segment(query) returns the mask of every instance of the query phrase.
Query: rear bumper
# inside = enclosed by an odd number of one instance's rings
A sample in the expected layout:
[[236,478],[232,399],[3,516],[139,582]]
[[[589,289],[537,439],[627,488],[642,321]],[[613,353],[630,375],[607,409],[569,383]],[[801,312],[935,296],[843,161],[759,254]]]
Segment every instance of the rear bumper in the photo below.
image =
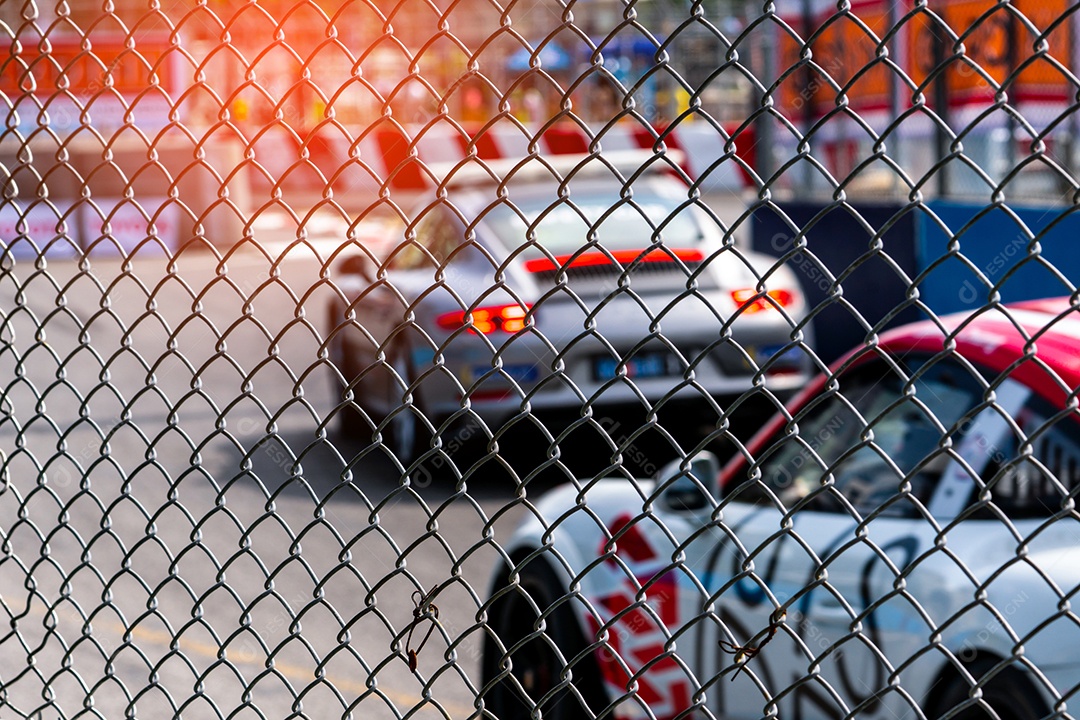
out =
[[751,407],[765,407],[757,412],[764,420],[796,392],[806,385],[812,375],[804,369],[794,372],[728,377],[717,371],[708,374],[696,373],[689,379],[685,376],[649,378],[616,378],[603,383],[587,382],[579,384],[566,375],[552,374],[532,383],[514,382],[502,376],[491,376],[473,386],[467,395],[455,394],[430,407],[434,414],[445,417],[460,411],[466,402],[472,411],[487,422],[500,422],[515,415],[532,411],[569,411],[580,418],[584,407],[597,408],[626,406],[648,410],[665,406],[684,407],[701,406],[702,414],[714,417],[720,412],[736,411],[745,416]]

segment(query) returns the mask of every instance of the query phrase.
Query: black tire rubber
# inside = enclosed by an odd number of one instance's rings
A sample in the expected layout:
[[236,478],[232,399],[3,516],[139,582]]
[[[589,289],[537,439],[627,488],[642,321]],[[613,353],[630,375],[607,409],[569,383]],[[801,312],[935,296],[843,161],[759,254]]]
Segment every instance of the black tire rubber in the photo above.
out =
[[[493,603],[488,615],[490,627],[508,653],[504,653],[494,638],[486,638],[482,663],[484,686],[489,688],[485,698],[485,707],[501,720],[514,720],[534,717],[533,711],[537,704],[545,720],[582,720],[599,715],[608,704],[599,667],[585,640],[569,601],[560,603],[545,619],[545,631],[536,630],[539,616],[528,599],[543,613],[554,605],[567,591],[545,560],[534,559],[521,571],[519,587],[504,594]],[[570,683],[560,680],[567,669],[552,646],[558,648],[569,667]],[[495,591],[509,587],[509,571]],[[509,659],[509,677],[502,675]],[[572,684],[578,694],[568,687]]]
[[[358,386],[354,386],[352,402],[344,402],[349,390],[348,385],[355,382],[359,374],[354,358],[345,353],[343,346],[343,340],[340,331],[330,341],[329,360],[337,365],[338,373],[330,374],[331,396],[337,406],[335,421],[342,436],[346,438],[354,438],[371,437],[371,427],[363,415],[358,409],[358,394],[362,394]],[[334,303],[328,312],[328,326],[331,332],[337,329],[345,313],[345,309]]]
[[[1031,682],[1019,668],[1008,667],[996,673],[982,689],[982,699],[996,713],[998,720],[1038,720],[1049,714],[1049,710]],[[938,720],[971,697],[971,685],[958,673],[954,670],[927,715],[934,720]],[[991,720],[995,717],[980,704],[970,706],[950,716],[950,720]],[[998,661],[990,658],[978,658],[965,666],[976,681],[988,674]]]
[[[408,346],[403,343],[397,343],[387,360],[396,373],[400,377],[404,387],[399,387],[398,381],[391,376],[388,381],[392,384],[391,395],[397,395],[400,390],[404,396],[405,389],[412,385],[411,398],[411,407],[400,406],[384,428],[383,443],[397,458],[400,463],[407,468],[428,446],[425,423],[420,416],[425,415],[420,389],[415,383],[416,373],[411,358]],[[403,397],[397,399],[403,403]]]
[[[394,408],[388,412],[368,399],[368,393],[386,393],[382,406],[401,405],[403,389],[387,366],[360,367],[353,357],[343,357],[340,361],[342,375],[348,383],[353,383],[353,404],[342,404],[338,410],[340,432],[347,438],[357,438],[371,442],[374,436],[375,427],[389,417]],[[403,466],[408,467],[419,454],[427,449],[429,438],[424,424],[420,417],[425,411],[419,387],[412,390],[412,409],[405,408],[392,416],[382,430],[382,444],[394,455]],[[397,372],[407,387],[414,383],[416,376],[405,343],[398,343],[390,352],[385,362]],[[332,380],[334,396],[339,402],[346,396],[346,389],[335,376]]]

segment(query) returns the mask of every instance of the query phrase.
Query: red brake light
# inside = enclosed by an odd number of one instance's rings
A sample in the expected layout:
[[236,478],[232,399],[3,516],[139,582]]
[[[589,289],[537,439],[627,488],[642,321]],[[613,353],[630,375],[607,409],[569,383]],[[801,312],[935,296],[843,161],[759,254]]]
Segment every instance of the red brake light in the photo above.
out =
[[510,334],[519,332],[531,324],[531,319],[526,316],[531,305],[508,304],[500,306],[492,306],[476,308],[470,311],[460,311],[448,313],[438,317],[436,323],[441,329],[453,331],[471,325],[470,330],[485,335],[500,331]]
[[731,292],[731,297],[740,307],[740,311],[745,314],[749,314],[772,309],[789,307],[795,302],[796,296],[794,292],[782,289],[762,292],[752,288],[745,288]]
[[637,260],[648,263],[681,261],[685,263],[701,263],[704,258],[702,251],[695,249],[675,249],[658,247],[652,249],[620,250],[607,253],[595,251],[583,253],[575,256],[571,254],[555,256],[553,259],[545,257],[527,260],[524,265],[529,273],[554,272],[562,268],[594,267],[612,264],[612,259],[618,264],[627,265]]

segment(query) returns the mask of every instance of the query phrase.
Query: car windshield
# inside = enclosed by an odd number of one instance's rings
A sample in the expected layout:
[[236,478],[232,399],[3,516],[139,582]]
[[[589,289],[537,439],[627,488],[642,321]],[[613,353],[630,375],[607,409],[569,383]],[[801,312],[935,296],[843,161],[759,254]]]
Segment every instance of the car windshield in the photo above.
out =
[[927,504],[951,456],[941,447],[944,436],[965,428],[963,417],[978,413],[983,403],[983,384],[971,371],[955,362],[939,360],[935,362],[908,361],[902,369],[880,360],[841,375],[837,393],[828,394],[797,417],[798,433],[788,433],[768,448],[760,461],[761,481],[749,482],[733,491],[738,501],[772,505],[779,501],[787,510],[799,506],[810,510],[843,511],[849,502],[860,514],[882,508],[883,514],[909,516],[917,510],[912,500]]
[[690,209],[680,207],[676,199],[658,194],[636,192],[632,200],[622,200],[615,194],[596,192],[574,192],[562,201],[556,195],[528,196],[514,199],[513,206],[499,205],[486,216],[486,223],[507,248],[517,248],[528,240],[530,227],[539,247],[529,256],[541,255],[540,247],[555,256],[574,253],[593,241],[606,250],[643,249],[658,241],[671,248],[694,246],[700,242],[702,233]]

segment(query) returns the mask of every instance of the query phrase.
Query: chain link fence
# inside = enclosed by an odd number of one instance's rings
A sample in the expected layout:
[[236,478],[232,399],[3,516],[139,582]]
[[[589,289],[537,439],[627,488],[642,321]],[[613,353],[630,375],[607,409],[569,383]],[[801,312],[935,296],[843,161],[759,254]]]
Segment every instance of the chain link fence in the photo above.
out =
[[1077,6],[1061,0],[890,2],[603,0],[496,4],[475,0],[117,0],[1,3],[0,360],[0,716],[36,718],[727,718],[1067,718],[1075,715],[1080,624],[1072,604],[1080,585],[1077,251]]

